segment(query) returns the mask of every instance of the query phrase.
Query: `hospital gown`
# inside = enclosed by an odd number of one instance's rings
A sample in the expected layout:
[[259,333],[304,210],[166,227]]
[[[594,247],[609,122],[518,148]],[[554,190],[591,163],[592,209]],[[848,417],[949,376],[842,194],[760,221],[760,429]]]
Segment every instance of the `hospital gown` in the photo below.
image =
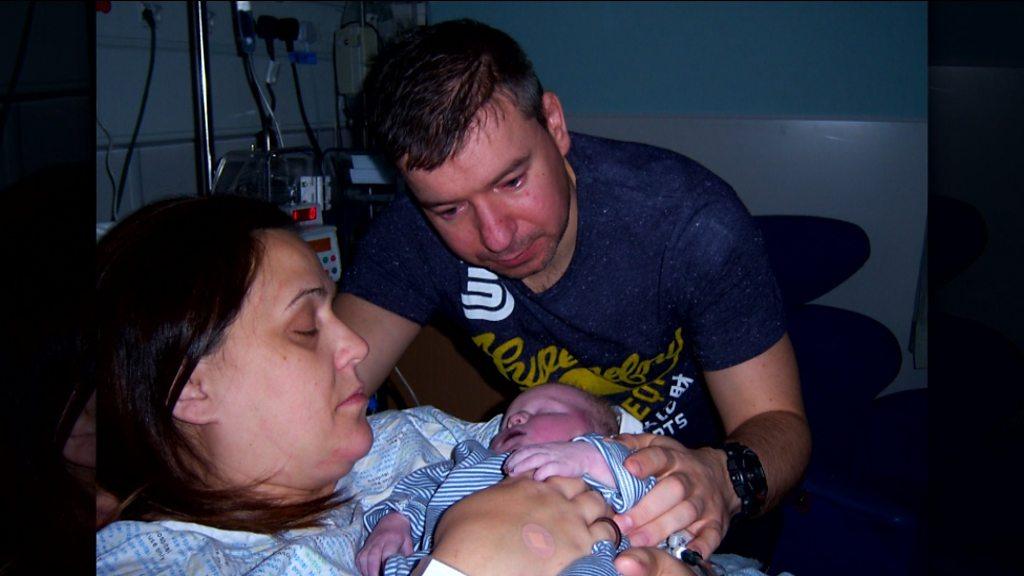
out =
[[[420,407],[403,411],[388,411],[369,417],[375,438],[370,453],[356,464],[351,472],[338,483],[338,491],[353,498],[325,516],[323,528],[293,530],[274,535],[222,530],[191,523],[175,521],[120,521],[112,523],[97,533],[97,575],[134,575],[151,574],[213,576],[243,575],[252,576],[310,576],[359,574],[355,564],[355,555],[367,535],[361,520],[365,512],[388,496],[400,479],[425,465],[447,460],[456,444],[472,438],[486,445],[498,431],[500,417],[478,424],[467,423],[432,407]],[[734,576],[762,576],[755,561],[733,556],[712,556]]]

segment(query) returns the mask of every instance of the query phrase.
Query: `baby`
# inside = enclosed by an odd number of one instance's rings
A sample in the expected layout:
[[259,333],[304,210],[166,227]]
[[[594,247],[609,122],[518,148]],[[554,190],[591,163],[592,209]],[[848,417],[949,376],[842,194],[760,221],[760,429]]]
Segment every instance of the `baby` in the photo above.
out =
[[[520,394],[511,404],[502,422],[500,432],[492,439],[489,450],[471,439],[455,446],[451,460],[430,465],[415,471],[399,482],[389,498],[373,507],[364,516],[364,524],[371,533],[356,557],[362,576],[376,576],[383,562],[385,576],[409,574],[419,560],[430,554],[434,529],[444,511],[465,496],[500,482],[506,476],[530,476],[538,482],[552,476],[580,477],[592,488],[601,493],[610,506],[620,513],[632,507],[654,484],[654,477],[641,481],[624,470],[623,462],[630,452],[620,444],[601,438],[619,432],[619,424],[613,409],[595,396],[570,386],[552,383],[534,387]],[[626,539],[620,537],[618,542],[600,541],[593,546],[592,555],[573,562],[562,574],[616,574],[611,562],[615,555],[629,545]]]

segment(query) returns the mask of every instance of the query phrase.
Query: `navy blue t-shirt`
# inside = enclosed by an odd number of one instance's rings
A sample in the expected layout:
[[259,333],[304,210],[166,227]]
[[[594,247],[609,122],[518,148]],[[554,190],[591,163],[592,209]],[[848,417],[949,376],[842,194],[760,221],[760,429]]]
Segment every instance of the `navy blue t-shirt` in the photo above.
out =
[[734,366],[765,351],[785,333],[782,301],[756,225],[730,186],[696,162],[665,149],[572,133],[568,161],[576,174],[578,213],[577,242],[571,263],[556,284],[536,295],[523,283],[465,263],[447,249],[410,197],[400,196],[372,224],[343,280],[343,290],[423,325],[440,312],[463,330],[479,351],[491,359],[499,373],[524,389],[553,380],[597,393],[640,419],[648,432],[670,435],[692,448],[721,441],[721,424],[706,387],[702,372]]

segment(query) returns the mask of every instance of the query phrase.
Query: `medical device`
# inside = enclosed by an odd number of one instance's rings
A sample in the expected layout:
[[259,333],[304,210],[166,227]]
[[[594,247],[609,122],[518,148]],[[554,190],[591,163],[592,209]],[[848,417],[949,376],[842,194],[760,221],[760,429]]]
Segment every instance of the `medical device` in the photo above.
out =
[[335,226],[324,224],[324,212],[331,209],[332,187],[332,176],[322,174],[313,152],[309,147],[247,152],[233,151],[224,155],[218,163],[214,176],[213,193],[245,196],[273,203],[289,215],[300,227],[300,236],[313,248],[324,269],[333,281],[339,281],[341,273],[341,255]]

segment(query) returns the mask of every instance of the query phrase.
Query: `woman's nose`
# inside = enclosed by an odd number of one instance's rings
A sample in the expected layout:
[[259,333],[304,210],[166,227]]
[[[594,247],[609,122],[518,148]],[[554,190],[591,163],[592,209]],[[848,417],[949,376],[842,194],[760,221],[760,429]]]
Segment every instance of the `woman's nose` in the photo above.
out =
[[339,321],[337,322],[339,330],[334,357],[335,367],[339,371],[351,366],[353,367],[365,358],[368,353],[368,346],[365,340],[344,324]]

